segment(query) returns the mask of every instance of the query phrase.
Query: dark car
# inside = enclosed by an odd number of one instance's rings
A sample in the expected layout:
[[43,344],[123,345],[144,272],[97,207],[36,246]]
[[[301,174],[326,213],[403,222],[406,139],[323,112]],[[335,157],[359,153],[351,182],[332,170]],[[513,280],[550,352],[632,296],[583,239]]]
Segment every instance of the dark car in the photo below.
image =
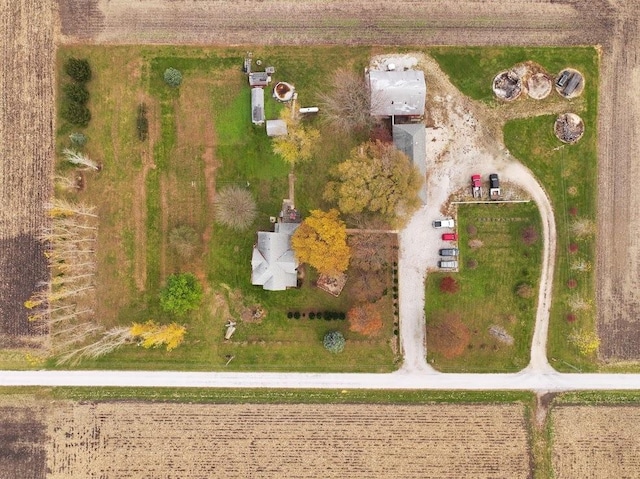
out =
[[456,248],[444,248],[439,250],[440,257],[441,256],[446,257],[457,257],[459,254],[459,250]]

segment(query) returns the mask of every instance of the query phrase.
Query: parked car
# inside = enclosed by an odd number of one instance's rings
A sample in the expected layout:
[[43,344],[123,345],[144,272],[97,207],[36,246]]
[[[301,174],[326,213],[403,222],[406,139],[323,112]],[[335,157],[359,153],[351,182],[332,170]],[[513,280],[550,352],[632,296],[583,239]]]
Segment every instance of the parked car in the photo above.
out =
[[453,228],[455,227],[455,223],[453,219],[441,219],[433,221],[433,227],[436,228]]
[[458,236],[457,233],[446,233],[442,234],[442,240],[447,241],[456,241],[458,240]]
[[501,194],[499,183],[499,179],[497,174],[493,173],[494,174],[490,174],[489,178],[490,188],[489,193],[490,199],[494,200],[500,198]]
[[472,194],[473,198],[479,198],[482,196],[481,179],[481,175],[479,174],[475,174],[471,176]]
[[444,248],[439,250],[439,252],[440,256],[449,257],[457,257],[459,254],[459,250],[456,248]]
[[438,266],[443,269],[456,269],[458,266],[458,261],[456,260],[442,260],[438,262]]

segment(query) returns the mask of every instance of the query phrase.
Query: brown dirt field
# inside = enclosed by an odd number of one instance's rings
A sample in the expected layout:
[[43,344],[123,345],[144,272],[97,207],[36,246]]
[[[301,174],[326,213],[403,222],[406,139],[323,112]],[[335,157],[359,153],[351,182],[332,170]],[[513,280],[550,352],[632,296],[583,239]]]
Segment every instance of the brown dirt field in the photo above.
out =
[[28,311],[22,306],[36,288],[37,283],[46,279],[48,274],[42,247],[35,238],[46,221],[42,204],[49,199],[51,188],[51,160],[53,152],[54,86],[54,41],[52,29],[53,15],[49,1],[16,0],[11,2],[3,2],[0,8],[0,117],[0,259],[0,347],[18,347],[34,342],[26,337],[38,334],[27,320]]
[[638,233],[640,229],[640,191],[636,179],[640,177],[640,98],[628,92],[640,90],[639,52],[640,48],[640,18],[637,13],[638,2],[619,2],[620,14],[611,35],[611,44],[604,50],[602,58],[599,111],[599,177],[598,200],[597,283],[598,328],[601,341],[600,356],[606,360],[640,360],[640,244]]
[[[85,40],[102,43],[271,44],[486,44],[498,45],[509,44],[597,44],[605,37],[610,25],[609,10],[603,1],[593,1],[584,6],[577,2],[554,2],[550,0],[471,1],[449,2],[437,0],[419,2],[402,0],[392,2],[331,0],[325,2],[280,0],[238,2],[234,1],[148,0],[144,2],[131,2],[127,0],[59,0],[63,41],[75,42]],[[78,23],[77,18],[87,19]]]
[[58,408],[51,414],[49,426],[48,465],[51,479],[85,477],[117,478],[156,477],[188,479],[217,477],[234,478],[390,478],[525,478],[530,477],[528,443],[523,405],[429,405],[409,406],[387,405],[197,405],[134,403],[69,404]]
[[640,470],[640,406],[561,406],[552,409],[553,439],[553,467],[556,479],[609,479],[637,478]]
[[0,403],[0,479],[12,479],[19,478],[38,479],[46,477],[46,457],[45,453],[46,431],[46,425],[44,421],[43,408],[39,406],[16,406],[18,401],[9,401],[9,406],[4,398]]

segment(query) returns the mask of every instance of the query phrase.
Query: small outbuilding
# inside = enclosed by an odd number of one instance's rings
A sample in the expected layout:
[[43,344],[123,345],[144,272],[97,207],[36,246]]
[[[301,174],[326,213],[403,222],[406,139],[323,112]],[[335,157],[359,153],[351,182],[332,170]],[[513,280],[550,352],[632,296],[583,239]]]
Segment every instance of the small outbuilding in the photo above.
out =
[[269,137],[283,136],[287,135],[288,131],[287,129],[287,125],[285,121],[281,119],[274,120],[266,120],[266,132]]
[[371,115],[383,117],[398,116],[423,116],[425,111],[426,91],[426,85],[423,71],[416,70],[393,70],[389,71],[369,70],[368,77],[371,99]]
[[264,105],[264,90],[261,88],[251,88],[251,103],[252,119],[252,123],[256,125],[260,125],[264,124],[265,120]]
[[270,81],[270,75],[266,72],[253,72],[249,73],[249,83],[251,87],[263,87],[268,85]]

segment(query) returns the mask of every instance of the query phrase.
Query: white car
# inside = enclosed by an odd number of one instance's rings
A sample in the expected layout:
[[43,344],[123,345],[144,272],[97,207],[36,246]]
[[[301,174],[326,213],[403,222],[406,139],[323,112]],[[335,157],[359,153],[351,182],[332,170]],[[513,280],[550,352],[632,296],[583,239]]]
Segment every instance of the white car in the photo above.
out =
[[433,221],[433,227],[436,228],[454,228],[455,224],[454,219],[441,219]]

